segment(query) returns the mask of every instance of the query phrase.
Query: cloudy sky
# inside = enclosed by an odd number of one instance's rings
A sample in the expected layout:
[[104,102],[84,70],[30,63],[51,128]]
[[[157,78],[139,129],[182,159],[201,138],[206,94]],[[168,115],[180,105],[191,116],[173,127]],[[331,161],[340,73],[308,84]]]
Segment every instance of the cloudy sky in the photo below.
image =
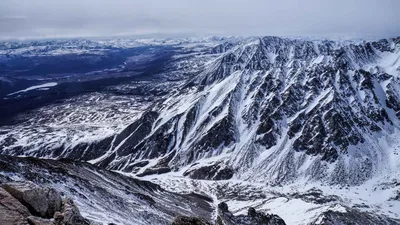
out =
[[259,35],[304,36],[351,36],[355,37],[372,36],[386,37],[395,36],[400,36],[400,0],[0,0],[0,39],[52,38],[57,37],[87,37],[116,36],[120,35],[129,36],[196,36],[219,35],[238,35],[242,36]]

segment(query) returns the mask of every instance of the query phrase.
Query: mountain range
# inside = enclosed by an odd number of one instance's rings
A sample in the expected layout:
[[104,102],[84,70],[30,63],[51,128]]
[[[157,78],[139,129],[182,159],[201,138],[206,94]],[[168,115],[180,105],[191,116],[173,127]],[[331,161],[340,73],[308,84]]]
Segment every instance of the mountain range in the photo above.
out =
[[[7,91],[2,92],[2,110],[10,109],[9,113],[4,112],[0,130],[0,150],[5,164],[17,161],[23,165],[32,163],[45,174],[57,168],[58,162],[69,171],[86,170],[101,177],[95,178],[99,188],[115,179],[135,179],[127,184],[118,184],[104,191],[107,195],[121,197],[118,191],[142,181],[151,186],[149,196],[165,201],[157,189],[181,196],[182,201],[208,199],[200,209],[168,202],[183,215],[203,217],[207,221],[214,221],[219,202],[225,202],[234,215],[243,214],[249,207],[278,215],[288,224],[400,224],[400,37],[371,41],[317,40],[266,36],[268,37],[141,40],[86,41],[82,40],[26,43],[3,43],[0,48],[1,84]],[[90,219],[96,219],[96,211],[115,214],[109,217],[122,224],[164,224],[173,219],[166,208],[154,207],[150,212],[159,212],[157,219],[146,221],[140,213],[127,214],[112,207],[97,207],[107,201],[104,196],[89,195],[97,204],[89,204],[81,200],[90,190],[90,181],[72,181],[68,177],[57,181],[69,187],[75,182],[82,186],[77,199],[85,215],[91,215]],[[15,167],[12,172],[0,172],[10,180],[31,180]],[[77,62],[93,62],[85,65],[85,69],[62,71],[70,64],[79,67]],[[67,62],[61,69],[48,62],[55,58]],[[14,156],[36,158],[29,161]],[[124,200],[132,204],[129,196],[123,196]],[[48,176],[45,183],[55,183]],[[52,71],[44,75],[39,71]]]

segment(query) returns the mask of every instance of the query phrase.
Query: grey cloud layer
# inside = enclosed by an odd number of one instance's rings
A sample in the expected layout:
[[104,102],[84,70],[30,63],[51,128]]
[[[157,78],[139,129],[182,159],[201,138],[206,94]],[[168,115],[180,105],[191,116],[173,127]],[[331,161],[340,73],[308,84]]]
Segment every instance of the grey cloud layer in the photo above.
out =
[[348,35],[357,36],[393,36],[400,35],[400,0],[394,0],[230,0],[97,0],[0,0],[0,39],[16,38],[67,37],[90,36],[179,34],[202,35],[307,35],[330,36]]

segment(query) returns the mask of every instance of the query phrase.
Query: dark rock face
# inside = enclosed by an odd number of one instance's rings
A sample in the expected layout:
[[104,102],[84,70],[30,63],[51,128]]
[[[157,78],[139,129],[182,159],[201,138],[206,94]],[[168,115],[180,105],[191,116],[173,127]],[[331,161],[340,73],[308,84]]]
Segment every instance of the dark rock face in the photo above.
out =
[[168,164],[170,164],[169,163],[175,155],[176,152],[174,150],[167,155],[159,160],[157,164],[153,166],[148,168],[143,172],[137,175],[138,176],[140,177],[153,174],[158,174],[167,173],[171,171],[171,169]]
[[283,219],[278,216],[274,214],[266,214],[259,212],[257,212],[254,208],[250,208],[248,209],[248,213],[247,215],[243,215],[235,216],[230,212],[226,203],[223,202],[218,205],[218,215],[216,224],[219,225],[286,225],[286,224]]
[[304,193],[298,194],[300,193],[292,194],[290,197],[298,198],[304,200],[302,201],[309,202],[319,204],[323,204],[340,200],[341,199],[337,196],[332,195],[330,196],[325,196],[321,190],[315,189],[311,189]]
[[171,171],[172,170],[168,167],[159,167],[157,168],[149,168],[144,171],[144,172],[137,175],[139,177],[148,176],[146,175],[160,174],[167,173]]
[[193,169],[190,168],[182,174],[185,176],[187,176],[193,179],[217,180],[226,180],[230,179],[234,175],[234,171],[230,168],[220,164],[214,164],[216,165],[204,166]]
[[229,212],[229,208],[227,204],[228,203],[222,202],[218,204],[218,209],[222,211],[220,212]]
[[212,224],[202,219],[195,217],[177,216],[172,223],[172,225],[210,225]]
[[[218,215],[214,225],[286,225],[284,221],[278,216],[273,214],[266,214],[257,212],[254,208],[249,208],[248,215],[243,215],[235,216],[229,211],[228,206],[225,202],[218,203]],[[205,220],[197,217],[177,216],[173,221],[172,225],[209,225],[213,224]]]
[[400,190],[397,190],[394,196],[394,197],[391,198],[391,200],[400,201]]
[[154,123],[159,113],[150,111],[143,114],[141,118],[136,121],[123,130],[120,134],[117,135],[112,143],[112,147],[119,146],[118,150],[109,156],[105,159],[99,162],[98,165],[104,167],[108,167],[112,169],[119,169],[122,165],[115,165],[111,162],[119,157],[124,157],[132,153],[133,149],[141,142],[143,138],[147,136],[151,131],[152,124]]
[[221,146],[228,146],[232,143],[236,141],[234,127],[234,122],[232,116],[228,114],[226,117],[217,123],[210,129],[208,131],[195,145],[193,150],[189,156],[189,162],[195,161],[202,153],[211,151],[213,149],[217,149]]
[[346,212],[328,211],[321,214],[314,222],[310,223],[310,225],[326,225],[349,224],[364,224],[385,225],[389,224],[394,225],[400,224],[400,220],[388,218],[384,216],[370,214],[353,209],[346,208]]

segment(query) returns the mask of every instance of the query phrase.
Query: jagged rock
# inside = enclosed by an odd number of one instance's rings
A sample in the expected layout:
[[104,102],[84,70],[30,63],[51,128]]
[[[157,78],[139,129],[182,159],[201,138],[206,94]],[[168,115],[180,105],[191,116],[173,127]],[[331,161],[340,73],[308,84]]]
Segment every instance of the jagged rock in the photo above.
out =
[[172,225],[210,225],[212,224],[200,218],[194,217],[181,216],[177,216],[172,223]]
[[274,214],[266,214],[261,212],[257,212],[254,208],[250,207],[248,210],[248,214],[247,215],[243,215],[235,216],[229,211],[228,205],[224,202],[223,202],[218,205],[218,215],[216,224],[219,225],[285,225],[285,223],[283,219],[278,216]]
[[227,204],[224,202],[222,202],[218,204],[218,209],[222,211],[223,212],[229,212],[229,208]]
[[[213,210],[212,205],[212,199],[208,199],[201,195],[191,194],[179,194],[164,190],[161,186],[148,181],[140,180],[128,177],[117,173],[102,169],[88,163],[63,160],[38,159],[26,157],[21,158],[9,156],[0,155],[0,168],[8,168],[6,174],[9,179],[17,178],[29,180],[30,179],[40,186],[55,183],[59,184],[60,190],[68,197],[73,197],[75,203],[79,202],[78,208],[82,204],[86,206],[85,208],[79,208],[79,212],[90,215],[90,219],[93,218],[98,221],[113,222],[119,225],[128,224],[137,224],[137,221],[151,221],[154,225],[163,224],[170,224],[175,215],[196,215],[209,220]],[[58,216],[62,216],[63,212],[62,209]]]
[[390,199],[398,201],[400,200],[400,190],[397,190],[395,196],[392,198]]
[[31,225],[98,225],[98,224],[81,216],[79,210],[71,198],[67,198],[62,202],[60,194],[56,189],[47,187],[43,188],[31,182],[16,182],[3,184],[3,188],[0,188],[0,225],[28,224]]
[[146,169],[143,173],[137,174],[138,177],[141,177],[149,175],[157,174],[161,174],[170,172],[172,170],[168,167],[161,167],[159,168],[150,168]]
[[396,219],[389,218],[383,215],[371,214],[357,210],[348,208],[346,206],[346,210],[342,212],[329,210],[321,214],[314,222],[310,223],[310,225],[326,225],[349,224],[362,224],[387,225],[385,224],[395,225],[400,224],[400,220]]
[[314,188],[311,189],[304,193],[297,193],[291,194],[291,197],[296,198],[302,199],[303,201],[308,202],[319,204],[323,204],[331,202],[339,201],[341,199],[337,196],[333,195],[324,195],[322,191],[318,189]]
[[[230,168],[226,166],[225,166],[218,163],[212,165],[204,166],[197,168],[190,168],[182,174],[185,176],[188,176],[193,179],[197,179],[216,180],[227,180],[233,177],[234,173],[234,171]],[[195,163],[193,167],[197,167]]]
[[2,188],[0,188],[0,224],[3,225],[16,225],[14,224],[23,225],[28,224],[25,218],[29,216],[30,216],[30,214],[27,208],[23,205],[15,198],[8,193],[7,191]]
[[41,218],[39,217],[31,216],[27,218],[27,220],[29,224],[30,225],[54,225],[52,220],[48,219]]
[[[234,216],[229,210],[228,205],[224,202],[218,203],[218,214],[217,219],[215,222],[216,225],[285,225],[285,222],[279,216],[272,214],[266,214],[258,212],[253,208],[249,208],[248,215],[244,215]],[[172,225],[212,225],[203,219],[196,217],[178,216],[173,221]]]
[[285,223],[283,219],[278,216],[274,214],[266,214],[258,212],[253,208],[249,208],[247,217],[245,216],[238,216],[238,221],[241,221],[242,224],[250,224],[269,225],[285,225]]
[[54,225],[91,225],[91,222],[87,219],[81,216],[81,215],[78,208],[75,204],[72,199],[68,198],[66,198],[63,202],[62,212],[56,212],[54,216]]
[[61,202],[62,202],[60,193],[56,189],[52,188],[42,188],[30,182],[16,182],[12,183],[7,183],[2,186],[8,192],[15,198],[19,200],[22,204],[26,206],[33,215],[49,218],[53,217],[54,213],[61,209]]

